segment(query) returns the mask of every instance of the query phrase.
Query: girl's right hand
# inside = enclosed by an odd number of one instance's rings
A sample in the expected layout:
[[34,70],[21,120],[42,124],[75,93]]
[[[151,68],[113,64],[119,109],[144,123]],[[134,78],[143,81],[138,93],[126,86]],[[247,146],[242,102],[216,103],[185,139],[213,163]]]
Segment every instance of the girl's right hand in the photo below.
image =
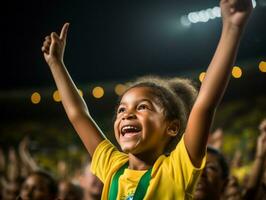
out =
[[44,57],[47,63],[50,67],[59,63],[63,63],[64,52],[66,44],[67,33],[69,25],[69,23],[65,23],[61,31],[60,36],[58,36],[58,34],[54,32],[53,31],[50,35],[46,36],[41,49],[44,55]]

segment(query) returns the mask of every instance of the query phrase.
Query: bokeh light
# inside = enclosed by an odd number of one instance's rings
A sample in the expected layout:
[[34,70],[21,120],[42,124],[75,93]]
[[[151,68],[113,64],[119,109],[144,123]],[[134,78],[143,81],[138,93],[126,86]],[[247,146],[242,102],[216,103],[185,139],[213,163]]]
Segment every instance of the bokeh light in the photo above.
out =
[[199,79],[201,83],[204,79],[206,74],[206,73],[207,72],[202,72],[201,74],[200,72]]
[[59,102],[61,101],[61,98],[58,90],[56,90],[55,92],[54,90],[53,97],[54,101]]
[[232,70],[232,76],[235,78],[240,78],[242,75],[242,71],[240,67],[236,66],[234,66]]
[[104,89],[102,87],[98,86],[96,87],[94,87],[92,93],[95,98],[102,98],[104,94]]
[[120,96],[120,94],[121,96],[126,89],[126,86],[122,84],[117,84],[115,87],[115,93]]
[[266,62],[262,61],[261,61],[259,65],[259,70],[262,72],[266,72]]
[[37,104],[40,103],[41,99],[41,96],[38,92],[34,92],[31,96],[31,101],[33,104]]

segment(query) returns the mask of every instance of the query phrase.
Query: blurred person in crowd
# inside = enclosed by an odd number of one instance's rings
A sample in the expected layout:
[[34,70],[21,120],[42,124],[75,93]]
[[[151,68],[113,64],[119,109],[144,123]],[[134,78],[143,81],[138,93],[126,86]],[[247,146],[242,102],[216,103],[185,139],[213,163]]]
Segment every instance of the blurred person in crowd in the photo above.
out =
[[83,188],[84,192],[84,200],[100,200],[103,186],[103,183],[94,175],[92,173],[90,169],[90,162],[88,162],[83,169],[81,175],[79,179],[80,185]]
[[3,200],[16,200],[16,199],[19,194],[21,186],[23,182],[23,179],[21,178],[16,179],[18,180],[7,181],[3,182],[2,197]]
[[23,179],[20,175],[20,166],[19,159],[14,148],[15,147],[10,147],[7,154],[7,161],[5,164],[5,157],[3,151],[1,151],[0,159],[1,165],[1,184],[2,188],[1,193],[1,199],[6,200],[15,200],[19,193],[21,185],[23,181]]
[[5,160],[4,153],[1,147],[0,148],[0,199],[2,199],[2,191],[4,183],[5,166]]
[[[248,196],[251,197],[253,193],[254,194],[258,194],[256,196],[256,200],[265,200],[266,198],[266,118],[264,119],[263,119],[259,126],[260,134],[259,139],[258,137],[257,149],[254,164],[254,166],[252,170],[254,170],[257,172],[252,172],[252,174],[250,175],[252,178],[251,183],[254,182],[253,184],[256,185],[256,190],[250,195]],[[258,177],[256,180],[254,177],[254,173]]]
[[228,181],[224,190],[224,192],[221,199],[224,200],[242,200],[242,190],[238,180],[237,177],[231,175],[228,180]]
[[228,180],[229,172],[229,168],[227,163],[224,157],[220,151],[208,145],[207,150],[207,156],[206,165],[204,168],[194,193],[194,199],[197,200],[216,200],[220,199],[225,187]]
[[253,162],[250,168],[248,175],[245,180],[241,186],[242,187],[239,186],[237,178],[233,177],[231,179],[225,190],[224,196],[226,200],[242,200],[240,199],[247,200],[252,199],[261,200],[266,199],[265,185],[264,185],[263,181],[264,177],[263,172],[265,175],[266,146],[266,120],[264,119],[261,123],[259,127],[260,131],[260,134],[257,140],[256,151],[255,157]]
[[26,179],[24,182],[20,191],[20,196],[17,198],[20,200],[56,200],[58,190],[57,183],[53,177],[49,174],[46,172],[42,171],[38,171],[32,172]]
[[259,187],[257,197],[256,195],[256,200],[265,200],[266,198],[266,161],[264,164],[264,173],[262,179],[262,180]]
[[218,150],[220,150],[223,144],[223,129],[221,128],[217,128],[213,133],[209,135],[208,144],[208,146],[210,146]]
[[58,187],[58,199],[61,200],[83,200],[83,189],[79,186],[72,183],[71,182],[66,180],[63,180],[59,182]]
[[18,153],[19,153],[19,157],[21,161],[21,170],[20,174],[25,177],[29,175],[31,172],[39,170],[39,167],[32,156],[30,152],[30,140],[28,136],[25,136],[21,141],[19,144]]

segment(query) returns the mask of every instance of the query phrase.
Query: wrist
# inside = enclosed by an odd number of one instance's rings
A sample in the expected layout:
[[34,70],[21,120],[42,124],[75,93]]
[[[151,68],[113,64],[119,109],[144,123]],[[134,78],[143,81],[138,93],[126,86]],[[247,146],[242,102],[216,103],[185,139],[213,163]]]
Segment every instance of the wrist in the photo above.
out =
[[59,60],[55,59],[57,60],[53,60],[48,63],[48,64],[50,67],[51,68],[57,67],[63,65],[63,60]]
[[233,24],[229,22],[223,22],[223,28],[222,30],[228,33],[242,34],[243,30],[244,30],[244,26],[241,26]]

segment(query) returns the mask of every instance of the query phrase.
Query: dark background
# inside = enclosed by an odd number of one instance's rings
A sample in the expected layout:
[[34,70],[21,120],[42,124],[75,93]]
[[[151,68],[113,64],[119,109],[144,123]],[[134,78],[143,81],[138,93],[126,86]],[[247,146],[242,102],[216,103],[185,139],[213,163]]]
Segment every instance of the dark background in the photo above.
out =
[[[2,75],[0,81],[0,90],[7,91],[18,89],[48,87],[55,86],[40,49],[45,36],[53,31],[59,32],[64,22],[70,22],[70,26],[65,57],[65,62],[75,81],[79,84],[86,84],[98,82],[119,81],[124,81],[140,75],[149,74],[169,75],[173,76],[177,75],[194,76],[192,72],[199,72],[205,70],[213,54],[220,35],[221,27],[221,18],[217,18],[205,23],[193,24],[189,27],[185,27],[180,24],[180,17],[191,12],[214,7],[219,5],[219,1],[208,0],[204,1],[188,0],[184,1],[172,0],[144,0],[140,1],[126,0],[109,0],[49,1],[40,0],[36,1],[8,1],[1,8],[0,55]],[[258,1],[241,44],[236,64],[244,60],[254,59],[258,62],[266,58],[266,13],[265,0]]]

